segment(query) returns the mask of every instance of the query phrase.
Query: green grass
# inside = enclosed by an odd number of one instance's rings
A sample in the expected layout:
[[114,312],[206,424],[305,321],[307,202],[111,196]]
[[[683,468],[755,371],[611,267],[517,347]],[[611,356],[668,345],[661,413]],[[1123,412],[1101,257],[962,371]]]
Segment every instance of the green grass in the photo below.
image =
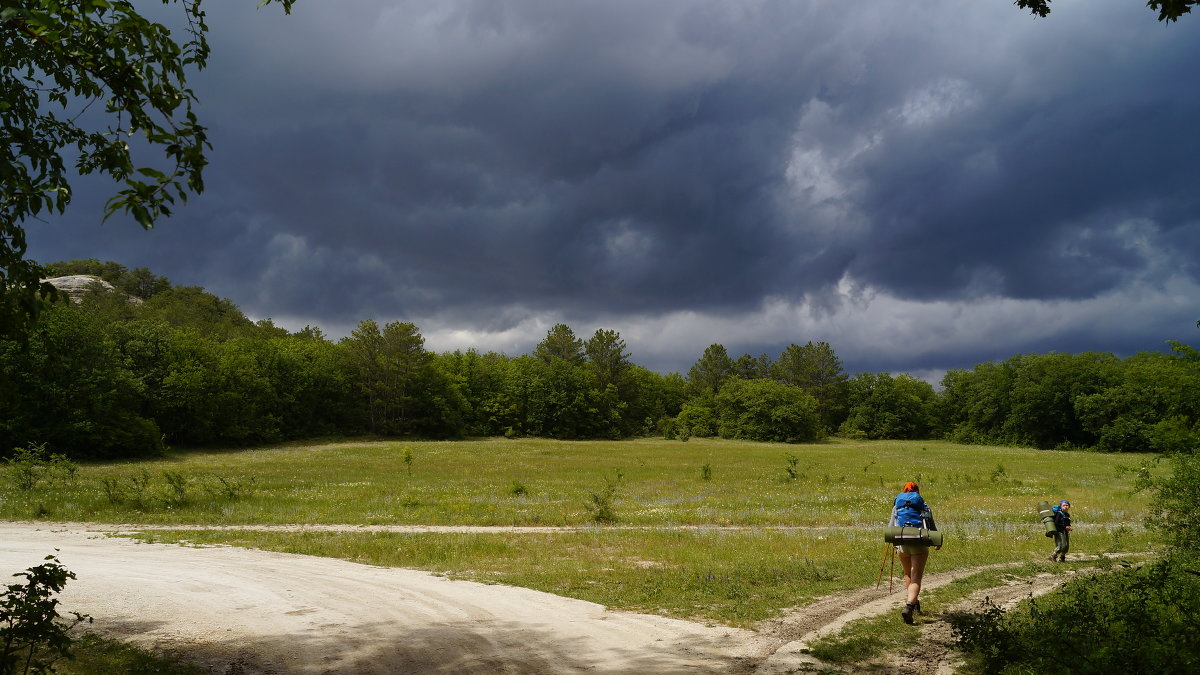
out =
[[55,671],[61,675],[94,675],[100,673],[120,673],[124,675],[201,675],[209,670],[182,662],[174,658],[157,655],[129,644],[88,633],[77,638],[71,647],[75,658],[58,660],[54,665]]
[[[713,439],[566,442],[541,439],[491,439],[459,442],[374,442],[284,446],[241,451],[178,452],[161,460],[83,465],[73,479],[24,491],[7,481],[0,483],[0,518],[179,524],[277,524],[284,523],[361,524],[579,525],[591,522],[590,497],[619,479],[613,510],[618,523],[630,525],[729,525],[878,526],[886,518],[892,498],[907,479],[919,481],[940,522],[952,523],[961,537],[987,536],[1029,527],[1035,504],[1042,499],[1071,498],[1079,523],[1110,526],[1138,524],[1146,507],[1145,495],[1129,495],[1132,477],[1116,473],[1119,463],[1145,463],[1146,457],[959,445],[942,442],[857,442],[838,439],[806,445],[767,444]],[[798,455],[797,480],[786,480],[786,453]],[[166,482],[165,471],[183,477],[183,497]],[[711,466],[711,481],[700,478],[703,466]],[[403,459],[411,449],[411,476]]]

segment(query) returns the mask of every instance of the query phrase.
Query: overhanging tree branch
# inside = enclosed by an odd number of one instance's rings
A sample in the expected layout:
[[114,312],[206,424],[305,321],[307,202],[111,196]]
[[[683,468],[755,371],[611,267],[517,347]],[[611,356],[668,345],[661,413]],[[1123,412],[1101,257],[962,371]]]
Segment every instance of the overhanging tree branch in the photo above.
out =
[[[1190,13],[1192,6],[1199,4],[1200,0],[1148,0],[1145,5],[1152,10],[1158,11],[1158,20],[1167,22],[1176,21],[1184,14]],[[1021,8],[1030,10],[1032,14],[1045,18],[1051,12],[1050,5],[1051,0],[1015,0],[1014,4]]]
[[[187,85],[188,70],[205,68],[209,51],[202,0],[161,0],[182,6],[185,39],[177,41],[168,27],[145,18],[129,0],[0,0],[0,289],[0,335],[20,334],[54,291],[41,281],[42,269],[26,257],[25,222],[44,211],[63,213],[71,202],[70,180],[76,175],[103,174],[121,186],[105,207],[104,219],[123,211],[145,228],[151,228],[160,217],[171,215],[172,205],[204,190],[203,171],[210,146],[205,128],[192,110],[197,96]],[[288,13],[295,0],[262,0],[259,7],[276,2]],[[155,148],[163,153],[159,163],[139,158]],[[89,108],[100,98],[107,102],[101,116]],[[58,112],[79,104],[76,114],[63,116]],[[69,173],[67,152],[76,155]],[[134,146],[127,139],[140,137]]]

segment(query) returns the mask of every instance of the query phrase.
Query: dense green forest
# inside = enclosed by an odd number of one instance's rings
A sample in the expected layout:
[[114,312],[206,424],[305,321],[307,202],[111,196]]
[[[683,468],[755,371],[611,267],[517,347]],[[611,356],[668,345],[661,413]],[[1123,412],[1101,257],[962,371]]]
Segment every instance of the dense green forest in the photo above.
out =
[[832,346],[823,342],[789,345],[775,360],[767,355],[732,357],[720,343],[709,346],[686,374],[660,374],[636,364],[618,332],[601,328],[585,340],[564,324],[555,325],[530,354],[516,356],[472,350],[433,354],[413,323],[362,321],[348,337],[333,342],[314,326],[292,333],[267,320],[251,322],[235,304],[196,287],[176,286],[146,269],[89,259],[50,264],[50,275],[87,274],[101,277],[115,289],[91,288],[75,304],[63,299],[45,310],[28,336],[0,341],[0,450],[44,443],[47,450],[81,458],[154,456],[167,446],[250,445],[313,437],[370,435],[445,438],[504,435],[564,438],[617,438],[654,434],[685,440],[695,435],[789,442],[812,441],[833,433],[860,438],[946,438],[960,442],[1132,452],[1193,448],[1200,433],[1200,352],[1173,342],[1171,352],[1147,352],[1124,358],[1104,353],[1022,355],[945,374],[941,390],[908,374],[846,373]]

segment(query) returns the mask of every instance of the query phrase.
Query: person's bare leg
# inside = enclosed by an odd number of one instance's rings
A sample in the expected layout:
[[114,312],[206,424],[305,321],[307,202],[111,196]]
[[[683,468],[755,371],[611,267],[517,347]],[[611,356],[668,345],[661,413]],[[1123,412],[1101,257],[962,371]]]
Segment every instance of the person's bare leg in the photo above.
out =
[[[922,557],[901,552],[899,554],[904,574],[903,580],[908,600],[905,607],[901,612],[901,616],[904,622],[908,624],[912,624],[913,620],[912,616],[915,608],[912,591],[914,574],[915,559]],[[919,583],[917,587],[919,592]]]
[[910,554],[899,552],[898,556],[901,562],[903,573],[903,581],[904,587],[906,590],[911,582],[912,557]]
[[905,566],[905,580],[907,591],[907,602],[913,604],[917,603],[923,577],[924,568],[928,559],[928,552],[919,554],[915,554],[908,556],[909,560]]

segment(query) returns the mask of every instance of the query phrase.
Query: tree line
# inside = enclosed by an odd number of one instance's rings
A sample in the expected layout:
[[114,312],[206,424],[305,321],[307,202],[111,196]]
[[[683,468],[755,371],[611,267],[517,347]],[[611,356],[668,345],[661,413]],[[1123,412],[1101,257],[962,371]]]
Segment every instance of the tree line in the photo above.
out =
[[810,442],[831,434],[870,439],[945,438],[960,442],[1132,452],[1193,448],[1200,435],[1200,352],[1175,342],[1170,353],[1148,352],[1125,358],[1103,353],[1022,355],[945,374],[941,390],[909,374],[846,373],[832,346],[824,342],[789,345],[777,358],[744,354],[734,359],[720,343],[708,346],[686,374],[661,374],[636,364],[617,330],[600,329],[584,340],[565,324],[554,325],[531,353],[517,356],[473,350],[434,353],[426,348],[418,327],[408,322],[361,321],[349,336],[334,342],[313,326],[292,333],[268,320],[250,321],[235,304],[196,287],[176,286],[146,269],[88,259],[48,265],[52,275],[91,274],[108,281],[116,291],[92,288],[74,303],[60,302],[47,309],[26,336],[0,340],[0,450],[45,443],[48,449],[79,458],[138,457],[161,453],[165,446],[256,445],[294,439],[362,435],[449,438],[504,435],[581,439],[657,435],[681,439],[709,436],[783,442]]

